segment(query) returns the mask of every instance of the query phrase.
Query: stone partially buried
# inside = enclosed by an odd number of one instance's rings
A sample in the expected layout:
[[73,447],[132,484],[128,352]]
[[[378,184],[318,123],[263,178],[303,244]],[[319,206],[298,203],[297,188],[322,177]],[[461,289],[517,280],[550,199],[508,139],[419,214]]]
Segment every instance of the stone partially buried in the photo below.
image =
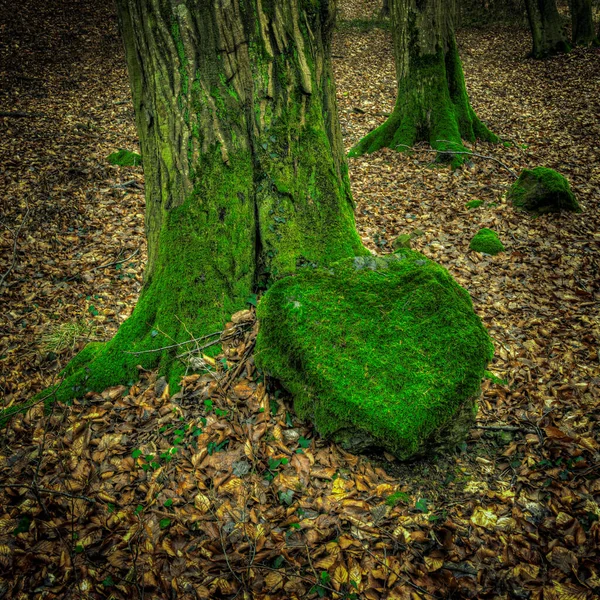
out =
[[295,411],[302,418],[311,420],[320,434],[355,452],[382,448],[403,460],[461,442],[473,420],[481,380],[494,351],[489,336],[473,309],[469,294],[458,285],[445,269],[412,250],[402,249],[398,253],[384,257],[367,256],[345,259],[328,268],[307,268],[295,276],[282,279],[272,286],[262,299],[258,309],[260,324],[256,350],[256,364],[278,380],[293,394]]
[[566,211],[581,212],[581,208],[575,196],[571,190],[568,180],[559,173],[549,168],[538,167],[531,170],[525,169],[510,189],[507,196],[515,207],[537,215],[553,212]]

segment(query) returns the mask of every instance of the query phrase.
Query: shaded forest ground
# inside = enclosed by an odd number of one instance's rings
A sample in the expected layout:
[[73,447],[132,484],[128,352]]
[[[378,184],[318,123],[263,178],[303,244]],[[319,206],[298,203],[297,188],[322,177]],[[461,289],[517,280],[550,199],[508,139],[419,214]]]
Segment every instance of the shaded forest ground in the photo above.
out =
[[[317,597],[339,591],[349,597],[593,598],[600,593],[598,558],[600,508],[598,408],[600,392],[598,290],[600,275],[598,218],[600,194],[600,50],[581,50],[540,63],[524,59],[530,44],[527,31],[461,30],[459,41],[473,108],[507,144],[475,144],[473,151],[498,158],[513,170],[540,165],[555,168],[568,177],[584,208],[582,215],[552,215],[533,220],[512,211],[503,198],[513,176],[495,162],[477,158],[456,172],[430,167],[431,155],[424,150],[411,156],[385,151],[349,162],[359,227],[365,245],[386,253],[398,234],[419,230],[413,245],[445,266],[470,293],[496,344],[496,358],[490,368],[499,380],[486,380],[477,425],[462,453],[407,466],[356,458],[318,439],[290,415],[285,399],[272,395],[254,371],[250,352],[255,331],[251,313],[242,316],[239,336],[226,340],[227,366],[216,376],[191,377],[182,396],[170,398],[162,383],[146,373],[140,385],[112,390],[44,416],[40,405],[6,427],[0,447],[0,485],[0,516],[0,595],[116,597],[149,595],[229,598],[245,589],[256,597]],[[135,150],[136,138],[124,62],[111,7],[73,2],[23,7],[0,15],[4,44],[0,49],[0,111],[21,112],[27,116],[0,117],[0,180],[2,189],[0,250],[0,318],[0,403],[5,407],[25,400],[48,384],[87,338],[109,338],[134,307],[144,262],[142,171],[108,166],[106,156],[119,147]],[[395,81],[389,32],[350,19],[371,17],[367,2],[346,1],[334,48],[340,117],[347,148],[384,119],[394,104]],[[481,226],[497,230],[508,251],[494,258],[468,251],[469,240]],[[483,206],[467,211],[466,201],[483,200]]]

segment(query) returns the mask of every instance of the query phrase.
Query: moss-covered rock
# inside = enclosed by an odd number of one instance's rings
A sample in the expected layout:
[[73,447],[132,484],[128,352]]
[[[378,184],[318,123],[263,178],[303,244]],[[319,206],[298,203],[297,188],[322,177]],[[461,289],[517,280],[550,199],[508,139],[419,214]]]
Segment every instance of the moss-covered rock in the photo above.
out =
[[503,252],[505,248],[498,236],[494,231],[486,228],[483,228],[475,235],[470,244],[470,249],[488,254],[493,255]]
[[538,215],[550,212],[558,212],[562,210],[576,212],[581,212],[580,206],[566,178],[552,169],[542,167],[538,167],[531,170],[524,170],[508,192],[508,198],[515,207]]
[[319,433],[338,442],[351,451],[380,448],[404,459],[461,441],[471,423],[482,377],[493,352],[489,337],[478,316],[474,313],[468,293],[457,284],[445,269],[412,250],[403,249],[385,257],[364,256],[341,260],[329,268],[305,269],[295,276],[282,279],[270,288],[259,305],[260,328],[256,349],[256,364],[281,382],[294,396],[294,407],[300,417],[312,420]]
[[140,166],[142,163],[142,158],[139,154],[123,149],[118,150],[118,151],[111,154],[107,157],[108,162],[113,165],[120,166]]

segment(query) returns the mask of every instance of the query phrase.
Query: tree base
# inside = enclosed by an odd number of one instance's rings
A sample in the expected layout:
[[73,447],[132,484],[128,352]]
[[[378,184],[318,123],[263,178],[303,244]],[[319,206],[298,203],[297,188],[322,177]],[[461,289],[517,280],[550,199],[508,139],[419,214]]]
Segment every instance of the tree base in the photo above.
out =
[[386,146],[399,151],[411,150],[415,142],[426,141],[439,152],[438,159],[451,162],[456,167],[467,159],[467,155],[452,152],[467,152],[462,140],[473,142],[477,139],[495,142],[499,139],[482,123],[471,108],[465,86],[464,77],[455,42],[453,38],[446,53],[440,50],[437,54],[413,59],[410,75],[400,82],[396,105],[392,114],[386,122],[363,138],[349,153],[351,157],[374,152]]

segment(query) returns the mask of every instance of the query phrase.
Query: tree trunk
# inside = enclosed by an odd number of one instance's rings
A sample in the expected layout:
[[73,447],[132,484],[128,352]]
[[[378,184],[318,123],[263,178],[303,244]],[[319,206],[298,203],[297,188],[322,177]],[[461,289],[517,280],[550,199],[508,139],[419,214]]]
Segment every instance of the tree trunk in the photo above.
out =
[[243,308],[250,294],[271,280],[294,272],[298,267],[327,264],[341,258],[365,253],[356,230],[338,119],[330,57],[330,43],[335,7],[332,0],[117,0],[118,12],[126,53],[146,181],[146,227],[148,254],[144,286],[133,314],[105,346],[88,346],[70,365],[60,395],[79,393],[137,379],[136,365],[159,369],[175,387],[187,364],[175,356],[196,347],[187,345],[163,349],[218,330],[232,313]]
[[595,41],[596,37],[594,29],[591,0],[570,0],[570,6],[572,30],[572,44],[586,46],[591,44]]
[[[452,10],[453,0],[390,0],[398,90],[396,103],[392,114],[386,122],[365,137],[350,152],[351,156],[374,152],[383,147],[403,150],[419,141],[426,141],[441,152],[445,150],[464,151],[463,139],[473,141],[477,138],[488,140],[496,139],[480,121],[470,106],[453,29]],[[461,163],[461,155],[452,155],[453,163]]]
[[543,58],[561,52],[568,52],[570,48],[565,36],[556,4],[556,0],[525,0],[528,18],[532,34],[532,40],[533,44],[531,54],[532,58]]
[[390,13],[389,6],[389,0],[383,0],[381,9],[379,15],[380,18],[385,18],[389,17]]

